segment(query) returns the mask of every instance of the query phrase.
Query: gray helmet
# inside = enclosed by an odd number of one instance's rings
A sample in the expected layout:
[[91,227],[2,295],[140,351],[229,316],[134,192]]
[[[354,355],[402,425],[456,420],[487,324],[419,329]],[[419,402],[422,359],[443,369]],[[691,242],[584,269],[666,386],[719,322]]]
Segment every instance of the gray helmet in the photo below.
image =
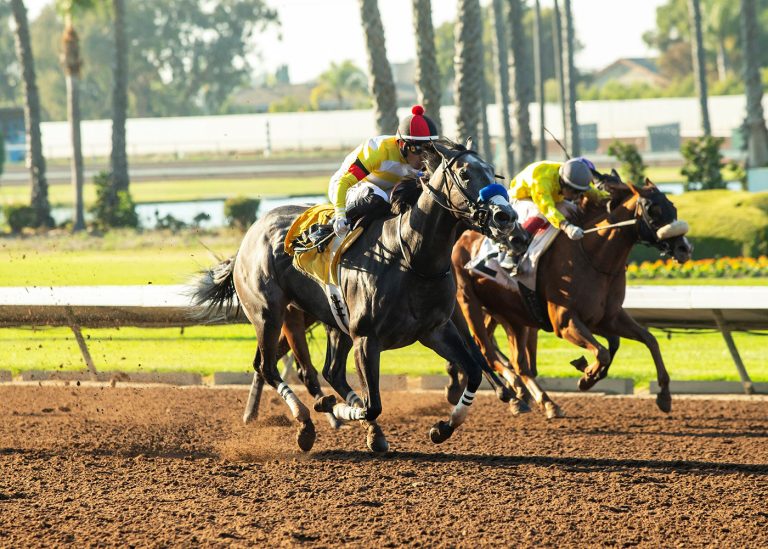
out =
[[578,159],[570,159],[559,167],[559,174],[562,182],[576,190],[581,191],[585,191],[589,189],[589,185],[593,180],[593,176],[590,170],[582,160]]

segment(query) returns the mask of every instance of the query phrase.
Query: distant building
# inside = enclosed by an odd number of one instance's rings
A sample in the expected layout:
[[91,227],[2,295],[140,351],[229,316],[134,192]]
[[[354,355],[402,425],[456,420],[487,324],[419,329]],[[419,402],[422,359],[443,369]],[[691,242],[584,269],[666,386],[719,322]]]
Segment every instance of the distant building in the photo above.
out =
[[609,82],[617,82],[623,85],[628,86],[639,83],[645,83],[655,87],[664,87],[669,84],[669,80],[660,73],[657,65],[654,59],[644,58],[621,58],[594,74],[592,84],[600,88]]
[[10,107],[12,108],[0,108],[0,131],[5,142],[6,160],[10,162],[23,162],[25,158],[25,154],[26,134],[24,118],[24,112],[22,108]]
[[[270,105],[287,97],[293,97],[298,104],[304,104],[309,105],[312,89],[318,85],[315,81],[301,84],[278,84],[270,87],[262,86],[243,89],[235,93],[229,103],[240,111],[254,113],[267,113]],[[327,99],[321,102],[321,108],[328,109],[335,107],[335,101]]]

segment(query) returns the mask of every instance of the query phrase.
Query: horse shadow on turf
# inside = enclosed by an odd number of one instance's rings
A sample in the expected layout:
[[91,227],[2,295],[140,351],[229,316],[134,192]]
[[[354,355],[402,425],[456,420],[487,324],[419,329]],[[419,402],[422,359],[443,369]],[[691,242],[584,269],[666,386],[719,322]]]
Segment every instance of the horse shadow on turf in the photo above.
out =
[[317,461],[351,462],[355,463],[391,461],[408,461],[437,464],[459,463],[463,464],[472,463],[482,466],[497,467],[510,467],[524,465],[534,465],[543,467],[558,466],[567,471],[576,472],[606,472],[606,469],[617,471],[635,471],[642,469],[653,472],[703,475],[713,475],[746,474],[768,476],[768,465],[724,462],[716,462],[692,460],[655,460],[608,458],[533,456],[504,456],[488,454],[455,454],[416,452],[412,451],[404,452],[392,451],[384,455],[378,455],[365,451],[328,450],[314,453],[310,456]]

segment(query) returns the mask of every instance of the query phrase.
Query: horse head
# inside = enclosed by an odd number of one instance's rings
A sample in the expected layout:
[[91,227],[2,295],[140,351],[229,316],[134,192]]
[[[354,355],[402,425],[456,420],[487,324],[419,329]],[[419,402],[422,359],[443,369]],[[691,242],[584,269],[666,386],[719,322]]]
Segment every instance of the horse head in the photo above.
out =
[[452,212],[454,216],[463,221],[473,229],[495,239],[509,239],[524,231],[517,222],[517,214],[511,206],[506,188],[495,182],[495,173],[493,167],[482,159],[477,153],[463,146],[449,142],[447,146],[440,143],[434,143],[435,155],[428,159],[428,168],[431,174],[430,181],[424,185],[441,206]]
[[635,190],[638,194],[637,202],[638,228],[641,242],[657,248],[665,255],[671,256],[679,263],[684,263],[691,258],[693,248],[686,237],[689,227],[685,221],[678,219],[676,207],[659,188],[646,178],[644,186]]

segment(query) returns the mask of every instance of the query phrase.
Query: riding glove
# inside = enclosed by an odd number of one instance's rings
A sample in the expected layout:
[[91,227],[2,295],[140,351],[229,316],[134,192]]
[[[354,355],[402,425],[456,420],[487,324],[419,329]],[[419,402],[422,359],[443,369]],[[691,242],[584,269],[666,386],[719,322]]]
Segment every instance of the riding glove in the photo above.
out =
[[346,217],[340,216],[335,216],[332,221],[334,233],[339,237],[342,238],[348,234],[349,230],[349,225],[347,221]]
[[584,237],[584,233],[583,229],[566,221],[565,221],[560,225],[561,231],[562,229],[571,240],[579,240]]

